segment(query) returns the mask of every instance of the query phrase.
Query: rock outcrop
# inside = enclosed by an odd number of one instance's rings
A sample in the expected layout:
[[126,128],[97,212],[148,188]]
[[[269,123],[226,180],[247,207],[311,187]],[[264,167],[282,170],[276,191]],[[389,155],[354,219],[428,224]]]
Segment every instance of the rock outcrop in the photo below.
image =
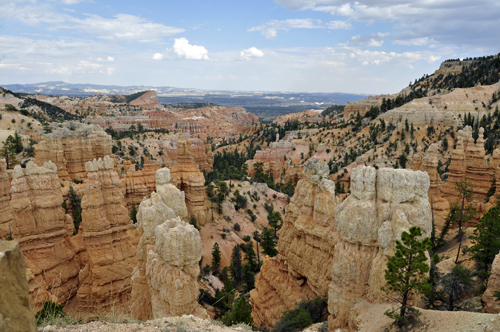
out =
[[35,147],[35,158],[37,162],[41,164],[45,162],[51,161],[55,163],[58,169],[58,174],[60,178],[82,180],[86,178],[85,163],[94,159],[104,158],[105,155],[110,155],[112,150],[112,141],[110,136],[100,128],[94,125],[88,125],[77,122],[66,122],[58,127],[53,128],[51,133],[42,134],[42,139]]
[[450,209],[450,205],[448,201],[442,197],[441,190],[441,179],[439,174],[437,171],[438,164],[439,146],[438,144],[431,144],[424,155],[420,146],[417,147],[417,152],[413,157],[411,165],[411,170],[418,170],[426,172],[429,176],[430,180],[430,185],[428,195],[433,211],[435,225],[440,229],[444,224],[445,219]]
[[325,179],[329,173],[328,164],[311,160],[304,168],[303,179],[299,181],[295,193],[286,209],[285,222],[279,234],[278,255],[273,258],[265,258],[261,271],[256,278],[255,289],[250,292],[253,320],[261,328],[275,324],[283,311],[293,308],[300,299],[328,297],[330,315],[329,320],[330,331],[340,328],[356,329],[356,306],[361,304],[387,302],[387,297],[380,289],[385,283],[384,273],[388,257],[394,254],[396,240],[400,239],[402,232],[419,225],[425,238],[431,233],[431,212],[427,194],[429,189],[429,176],[424,172],[399,169],[376,169],[372,167],[359,167],[353,170],[351,176],[351,195],[342,203],[334,194],[334,182]]
[[353,315],[356,305],[366,301],[374,303],[386,302],[387,298],[380,288],[385,285],[384,271],[386,267],[388,256],[393,256],[395,249],[395,240],[401,239],[401,233],[416,225],[422,229],[422,238],[430,236],[431,230],[431,212],[427,194],[429,187],[429,176],[423,172],[388,168],[377,170],[372,167],[358,167],[351,172],[351,195],[335,210],[335,228],[341,238],[335,247],[331,269],[332,279],[329,288],[328,296],[329,312],[329,329],[334,332],[336,328],[347,328],[356,330],[356,320]]
[[196,166],[193,156],[189,140],[182,134],[180,134],[177,143],[177,165],[171,168],[172,182],[178,188],[185,193],[185,199],[189,217],[195,217],[198,224],[205,225],[205,187],[204,189],[205,179],[203,174]]
[[494,295],[495,291],[500,291],[500,253],[495,256],[495,258],[491,270],[491,274],[488,280],[488,287],[484,294],[482,299],[484,302],[484,308],[483,312],[488,313],[500,313],[500,302]]
[[146,264],[149,250],[156,251],[155,244],[155,228],[168,220],[178,217],[180,213],[185,220],[187,217],[187,209],[184,200],[184,193],[170,183],[170,173],[167,167],[156,171],[157,193],[153,192],[150,199],[144,199],[140,204],[137,216],[137,227],[141,235],[137,250],[136,256],[138,263],[133,272],[132,279],[132,311],[137,319],[146,320],[152,318],[152,310],[151,299],[148,282],[146,275]]
[[148,91],[142,95],[138,98],[131,101],[129,104],[135,106],[139,106],[148,109],[157,107],[159,105],[156,92],[154,91]]
[[291,168],[292,159],[289,157],[293,150],[293,143],[288,141],[281,141],[277,142],[272,142],[269,147],[269,148],[263,151],[260,150],[256,152],[254,159],[247,161],[249,174],[253,175],[255,174],[254,163],[262,163],[264,172],[270,170],[274,180],[278,182],[282,181],[284,176],[288,173],[288,168]]
[[12,237],[18,241],[24,256],[28,270],[29,279],[30,301],[35,311],[40,309],[44,301],[51,300],[58,303],[64,302],[76,293],[78,285],[78,274],[80,270],[80,263],[75,255],[77,250],[71,240],[68,229],[72,232],[73,223],[62,207],[63,200],[58,179],[56,165],[51,162],[45,162],[42,168],[32,162],[28,162],[25,170],[18,165],[14,169],[10,192],[11,192],[12,228]]
[[283,311],[292,309],[300,300],[327,296],[329,285],[331,281],[331,269],[334,249],[339,237],[335,229],[334,211],[340,200],[334,194],[334,183],[327,179],[329,172],[328,165],[317,160],[312,160],[304,167],[303,179],[298,182],[295,193],[285,211],[284,225],[279,233],[280,237],[278,244],[279,255],[272,258],[265,258],[260,272],[256,277],[255,289],[251,291],[252,316],[256,325],[262,328],[273,325],[280,317]]
[[137,319],[145,321],[152,318],[152,314],[151,299],[149,289],[148,281],[146,277],[146,265],[148,253],[151,250],[155,251],[155,228],[163,223],[167,220],[175,218],[177,216],[175,212],[165,204],[159,195],[153,192],[150,199],[146,199],[141,202],[137,215],[137,227],[141,235],[137,250],[136,258],[138,263],[133,272],[132,279],[132,311]]
[[7,174],[6,169],[6,163],[4,160],[0,160],[0,239],[4,239],[12,235],[12,229],[11,225],[12,219],[12,212],[10,206],[10,183],[11,183],[9,174]]
[[26,268],[24,258],[17,241],[4,241],[0,240],[0,331],[23,332],[37,332],[36,321],[29,301],[28,288],[28,284],[26,278]]
[[449,166],[449,173],[447,181],[442,187],[441,192],[441,196],[451,204],[456,203],[458,192],[455,187],[456,181],[462,181],[466,178],[472,183],[474,192],[473,200],[474,208],[481,212],[485,213],[490,205],[484,203],[486,197],[492,181],[500,163],[500,150],[496,149],[491,156],[486,156],[484,147],[483,128],[479,128],[479,136],[475,144],[472,135],[472,130],[470,126],[467,126],[458,132],[458,136],[456,149],[452,150],[451,162]]
[[[183,135],[188,138],[191,145],[191,149],[196,166],[201,170],[204,170],[208,172],[212,170],[213,162],[212,152],[210,146],[206,144],[201,139],[193,138],[186,134]],[[163,149],[164,155],[164,159],[167,167],[174,167],[177,163],[177,143],[179,136],[179,132],[177,134],[159,142],[158,141],[159,146]]]
[[149,161],[150,160],[146,158],[143,169],[139,171],[131,171],[127,172],[126,176],[122,179],[125,184],[125,201],[128,208],[134,204],[137,206],[141,203],[144,197],[148,198],[155,189],[155,181],[156,171],[160,168],[160,164]]
[[132,287],[131,278],[132,272],[137,263],[135,257],[136,251],[130,240],[127,232],[131,224],[128,211],[125,206],[124,201],[125,186],[118,176],[117,172],[113,170],[114,160],[106,155],[103,160],[89,162],[85,165],[88,179],[82,200],[82,221],[80,228],[88,255],[88,262],[79,273],[80,286],[77,293],[80,309],[87,310],[101,310],[105,311],[128,304]]
[[153,318],[159,318],[169,316],[180,316],[186,314],[191,314],[208,319],[207,311],[202,309],[198,303],[199,290],[197,280],[199,273],[199,264],[202,249],[201,238],[197,229],[178,218],[168,220],[155,228],[155,251],[150,250],[147,258],[146,271],[151,299]]

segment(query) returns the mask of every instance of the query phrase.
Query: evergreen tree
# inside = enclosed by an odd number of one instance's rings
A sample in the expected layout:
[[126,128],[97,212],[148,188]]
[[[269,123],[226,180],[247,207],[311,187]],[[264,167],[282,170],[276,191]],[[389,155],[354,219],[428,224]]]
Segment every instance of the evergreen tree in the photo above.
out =
[[219,272],[221,261],[221,255],[220,248],[217,242],[215,242],[213,246],[212,253],[211,269],[216,276]]
[[257,272],[259,271],[259,267],[255,251],[254,251],[252,242],[250,241],[246,246],[246,250],[244,260],[246,265],[247,264],[248,264],[253,272]]
[[268,215],[268,223],[274,230],[275,237],[277,238],[277,231],[282,228],[283,222],[282,217],[280,212],[278,211],[274,211],[274,208],[271,204],[271,208]]
[[233,248],[230,267],[230,269],[232,281],[235,287],[239,286],[241,284],[242,278],[242,260],[240,247],[241,246],[237,245]]
[[245,286],[244,287],[244,293],[246,293],[254,289],[255,279],[255,273],[252,268],[251,264],[247,263],[243,265],[242,270],[242,280]]
[[473,290],[473,285],[472,272],[468,269],[460,265],[455,265],[450,272],[443,277],[440,282],[441,283],[444,295],[443,304],[445,308],[449,311],[453,311],[455,308],[459,308],[457,304],[463,294],[467,294]]
[[272,229],[265,228],[263,232],[262,233],[262,239],[261,244],[263,251],[263,253],[271,257],[272,257],[276,256],[278,252],[276,248],[277,242],[276,238]]
[[[467,203],[472,201],[473,193],[473,187],[472,183],[469,179],[465,178],[463,182],[457,181],[455,185],[455,189],[459,192],[459,201],[453,205],[450,211],[450,218],[452,222],[458,225],[459,229],[458,235],[459,245],[457,252],[457,256],[454,263],[458,263],[461,248],[462,240],[463,236],[462,229],[469,220],[473,218],[476,213],[472,206],[472,203]],[[451,212],[455,212],[452,215]]]
[[252,309],[246,299],[245,295],[240,295],[240,296],[232,308],[231,312],[225,314],[222,320],[225,325],[230,326],[240,323],[243,323],[252,326],[253,324],[253,320],[251,314]]
[[484,281],[488,279],[491,267],[496,254],[498,254],[500,250],[500,207],[495,206],[483,215],[470,238],[473,246],[467,250],[471,252],[476,263],[478,276]]
[[78,233],[80,224],[82,220],[82,214],[81,216],[82,211],[81,206],[81,198],[77,195],[72,186],[70,186],[68,199],[69,207],[73,214],[73,220],[75,229],[74,234],[75,235]]
[[137,211],[135,203],[134,205],[133,203],[130,211],[130,219],[132,220],[133,224],[136,224],[137,222]]
[[416,309],[409,305],[409,299],[418,292],[423,293],[428,293],[431,288],[426,275],[430,267],[426,264],[427,258],[425,252],[432,247],[429,238],[419,241],[416,239],[422,235],[420,227],[411,227],[409,232],[403,232],[401,236],[402,243],[396,239],[396,250],[394,256],[389,257],[385,272],[386,286],[382,287],[382,290],[389,294],[397,293],[397,301],[401,304],[398,314],[395,309],[386,311],[385,314],[389,317],[395,319],[399,327],[404,326],[408,321],[407,317],[409,313],[416,312]]

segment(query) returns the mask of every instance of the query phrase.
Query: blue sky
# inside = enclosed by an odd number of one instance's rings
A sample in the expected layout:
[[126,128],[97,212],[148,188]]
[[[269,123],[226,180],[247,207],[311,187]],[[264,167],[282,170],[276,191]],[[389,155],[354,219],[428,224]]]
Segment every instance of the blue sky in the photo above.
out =
[[393,93],[402,89],[411,81],[435,70],[444,59],[496,54],[500,51],[500,2],[496,0],[427,0],[410,2],[397,0],[361,0],[353,3],[340,0],[239,0],[223,1],[165,0],[161,1],[33,0],[0,0],[0,84],[29,83],[58,80],[73,83],[168,86],[207,89],[316,92]]

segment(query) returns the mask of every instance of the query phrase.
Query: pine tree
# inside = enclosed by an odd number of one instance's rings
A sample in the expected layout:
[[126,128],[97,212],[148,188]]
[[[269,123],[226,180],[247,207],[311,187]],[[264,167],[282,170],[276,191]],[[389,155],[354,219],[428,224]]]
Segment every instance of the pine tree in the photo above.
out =
[[220,248],[217,242],[215,242],[213,246],[212,253],[211,269],[216,276],[219,272],[221,261],[221,255]]
[[79,227],[82,220],[82,214],[81,216],[82,211],[81,206],[81,198],[77,195],[72,186],[70,186],[68,198],[69,207],[73,214],[73,220],[75,229],[74,234],[75,235],[78,233]]
[[233,249],[232,254],[230,268],[231,275],[232,281],[235,287],[239,286],[241,284],[242,278],[242,263],[240,246],[236,245]]
[[256,272],[258,272],[259,268],[255,251],[254,252],[252,240],[246,246],[246,250],[244,260],[246,265],[248,263],[251,268],[251,271]]
[[133,224],[136,224],[137,222],[137,211],[135,203],[134,205],[133,203],[130,211],[130,219],[132,220]]
[[276,256],[278,252],[276,248],[277,242],[276,238],[272,229],[265,228],[263,232],[262,233],[262,239],[261,244],[263,251],[263,253],[271,257],[272,257]]
[[240,296],[232,308],[231,312],[225,314],[222,320],[225,325],[230,326],[240,323],[246,324],[252,326],[253,324],[253,320],[251,314],[252,309],[246,299],[245,295],[240,295]]
[[[473,218],[476,213],[472,206],[472,203],[467,203],[472,201],[473,193],[473,187],[472,183],[468,178],[464,178],[463,182],[457,181],[455,185],[455,189],[459,192],[459,201],[453,205],[450,211],[450,219],[454,223],[458,225],[459,229],[458,235],[459,243],[455,263],[458,263],[461,248],[462,240],[463,236],[462,229],[469,220]],[[455,214],[451,214],[452,210]]]
[[398,314],[395,309],[384,312],[389,317],[395,319],[399,327],[403,326],[408,322],[407,315],[416,311],[416,309],[409,305],[409,300],[416,292],[427,293],[432,289],[425,274],[429,271],[429,267],[426,262],[427,258],[425,252],[433,247],[432,246],[428,237],[421,242],[416,239],[422,235],[420,227],[411,227],[409,232],[403,232],[401,236],[402,243],[396,239],[396,250],[394,256],[389,257],[385,273],[386,285],[381,289],[389,294],[397,293],[397,300],[401,305]]
[[496,206],[487,211],[480,220],[475,229],[472,236],[470,238],[473,246],[467,250],[471,252],[476,263],[478,276],[484,281],[488,279],[491,267],[496,254],[500,251],[500,207]]
[[242,280],[245,286],[244,287],[244,293],[246,293],[254,289],[255,279],[255,273],[252,268],[252,266],[248,263],[247,263],[243,265],[242,270]]

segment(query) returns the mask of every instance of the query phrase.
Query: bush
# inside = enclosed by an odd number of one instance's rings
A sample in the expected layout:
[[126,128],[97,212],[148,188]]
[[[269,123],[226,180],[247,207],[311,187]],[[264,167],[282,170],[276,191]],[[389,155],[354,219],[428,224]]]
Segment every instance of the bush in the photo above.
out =
[[272,331],[275,332],[292,332],[297,331],[314,323],[320,322],[326,318],[327,312],[327,298],[318,298],[312,300],[300,302],[295,309],[283,312],[281,319],[274,327]]
[[64,308],[63,305],[57,305],[56,303],[49,301],[45,301],[41,310],[35,314],[36,321],[38,326],[45,325],[54,325],[54,321],[67,318],[66,314],[63,311]]
[[235,223],[233,227],[234,230],[236,231],[240,231],[241,229],[240,225],[237,223]]

